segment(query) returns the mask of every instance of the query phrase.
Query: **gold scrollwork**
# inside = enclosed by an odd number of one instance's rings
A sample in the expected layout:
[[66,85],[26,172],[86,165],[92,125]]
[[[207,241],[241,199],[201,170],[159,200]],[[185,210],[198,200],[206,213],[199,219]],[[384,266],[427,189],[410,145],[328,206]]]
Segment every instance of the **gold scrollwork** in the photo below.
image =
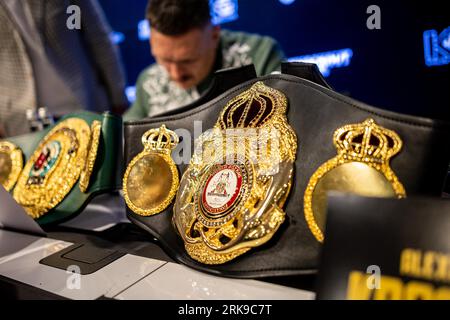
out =
[[270,240],[284,220],[285,214],[282,209],[290,190],[293,178],[293,166],[297,150],[297,138],[286,117],[287,99],[281,92],[265,85],[261,82],[257,82],[249,89],[229,101],[221,113],[213,130],[207,131],[197,139],[195,151],[188,168],[182,177],[174,207],[173,224],[184,241],[187,253],[194,259],[205,264],[222,264],[243,254],[252,248],[260,246]]
[[101,129],[102,129],[100,121],[94,120],[91,125],[91,132],[92,132],[90,141],[89,145],[88,154],[84,168],[80,175],[79,187],[81,192],[86,193],[88,189],[92,173],[93,173],[95,162],[97,158],[97,155],[99,147],[101,134]]
[[85,165],[86,161],[91,133],[90,127],[84,120],[76,118],[69,118],[59,123],[45,136],[24,167],[14,190],[14,197],[18,203],[22,205],[30,216],[36,219],[40,217],[58,205],[67,195],[72,189],[79,178],[82,171]]

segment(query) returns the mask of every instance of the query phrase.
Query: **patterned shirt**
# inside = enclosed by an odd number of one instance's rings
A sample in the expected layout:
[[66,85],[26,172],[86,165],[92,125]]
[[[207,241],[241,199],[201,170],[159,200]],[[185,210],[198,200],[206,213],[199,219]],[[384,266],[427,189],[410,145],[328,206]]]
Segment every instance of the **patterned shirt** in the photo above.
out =
[[[199,86],[187,90],[180,87],[170,79],[168,74],[163,67],[157,64],[153,64],[143,71],[139,77],[136,86],[136,99],[133,105],[124,116],[124,120],[136,120],[147,117],[153,117],[168,111],[174,110],[197,100],[207,87],[209,83],[203,83]],[[250,64],[254,64],[256,71],[258,75],[264,75],[279,70],[280,65],[283,55],[276,41],[269,37],[252,34],[222,30],[218,55],[221,59],[219,66],[222,69],[233,67],[238,67]],[[206,82],[213,78],[209,76]]]

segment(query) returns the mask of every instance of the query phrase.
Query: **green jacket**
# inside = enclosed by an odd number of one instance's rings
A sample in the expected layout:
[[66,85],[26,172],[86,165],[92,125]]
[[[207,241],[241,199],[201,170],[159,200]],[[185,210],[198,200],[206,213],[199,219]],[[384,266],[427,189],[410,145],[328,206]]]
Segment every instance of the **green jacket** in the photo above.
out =
[[264,75],[279,70],[281,62],[284,56],[276,41],[270,37],[247,33],[222,30],[219,49],[217,55],[220,63],[216,63],[216,66],[209,76],[197,87],[186,90],[179,87],[171,81],[163,67],[157,64],[153,64],[140,73],[136,86],[136,99],[132,106],[124,115],[124,120],[136,120],[148,117],[153,117],[165,112],[176,109],[192,102],[198,98],[208,87],[212,79],[213,72],[219,69],[242,66],[253,63],[258,76]]

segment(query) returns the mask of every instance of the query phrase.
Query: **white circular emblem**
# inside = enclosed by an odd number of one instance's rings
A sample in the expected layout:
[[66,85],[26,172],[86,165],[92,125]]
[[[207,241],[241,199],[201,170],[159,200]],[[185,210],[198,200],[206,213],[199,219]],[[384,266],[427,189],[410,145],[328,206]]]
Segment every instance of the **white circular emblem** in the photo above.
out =
[[207,181],[202,195],[203,205],[207,212],[213,215],[219,215],[225,212],[234,204],[240,192],[242,184],[242,174],[239,166],[233,165],[221,165],[214,170]]

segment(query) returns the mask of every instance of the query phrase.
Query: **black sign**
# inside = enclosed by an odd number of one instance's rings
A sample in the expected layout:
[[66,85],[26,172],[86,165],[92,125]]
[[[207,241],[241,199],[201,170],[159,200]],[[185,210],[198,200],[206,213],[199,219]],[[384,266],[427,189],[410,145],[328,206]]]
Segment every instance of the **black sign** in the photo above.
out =
[[327,223],[317,293],[317,299],[356,299],[360,300],[421,299],[429,299],[450,300],[450,200],[442,199],[381,199],[339,195],[329,196]]

